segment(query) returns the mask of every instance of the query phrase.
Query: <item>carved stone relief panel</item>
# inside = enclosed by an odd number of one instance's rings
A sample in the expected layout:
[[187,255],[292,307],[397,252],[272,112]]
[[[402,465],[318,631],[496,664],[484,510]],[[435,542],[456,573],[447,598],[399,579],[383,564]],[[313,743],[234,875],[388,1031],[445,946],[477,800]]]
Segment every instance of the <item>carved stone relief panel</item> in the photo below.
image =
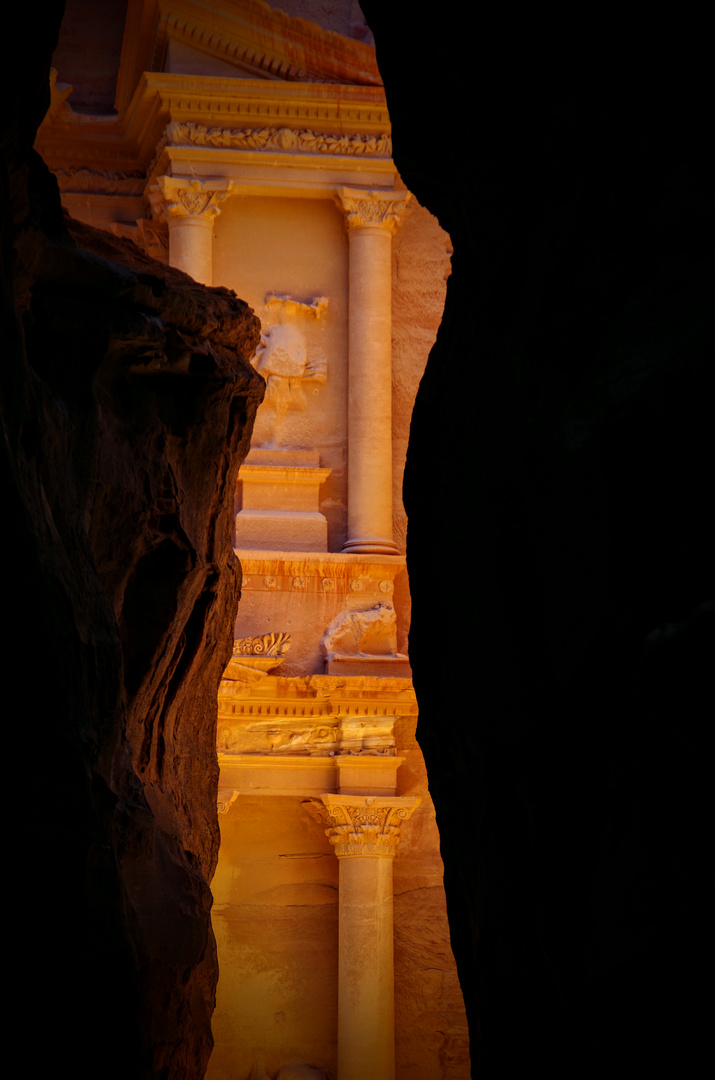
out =
[[290,436],[283,431],[283,420],[288,410],[304,411],[308,405],[305,389],[307,384],[323,385],[328,379],[328,360],[323,356],[317,355],[308,343],[305,324],[308,319],[321,320],[329,303],[325,297],[317,297],[309,302],[303,302],[289,296],[269,294],[264,301],[272,322],[263,328],[260,344],[253,361],[255,367],[266,380],[267,386],[266,395],[257,419],[252,444],[256,446],[290,446]]

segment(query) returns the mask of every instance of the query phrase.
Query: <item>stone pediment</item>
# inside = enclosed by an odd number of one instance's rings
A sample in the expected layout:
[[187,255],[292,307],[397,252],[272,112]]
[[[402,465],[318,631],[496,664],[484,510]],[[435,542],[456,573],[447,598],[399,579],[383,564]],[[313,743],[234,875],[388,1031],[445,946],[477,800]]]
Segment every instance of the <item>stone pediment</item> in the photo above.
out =
[[321,28],[315,24],[274,9],[262,0],[212,0],[211,4],[198,0],[130,0],[117,88],[116,107],[119,113],[130,103],[143,71],[173,71],[183,74],[231,76],[241,78],[381,86],[373,46]]
[[59,70],[51,77],[51,106],[38,132],[35,148],[58,177],[62,189],[100,191],[141,179],[156,162],[157,148],[178,145],[191,157],[217,148],[242,149],[256,141],[258,150],[313,152],[319,156],[390,157],[389,119],[373,47],[273,9],[259,0],[129,0],[116,91],[115,114],[89,115],[72,109],[72,73]]

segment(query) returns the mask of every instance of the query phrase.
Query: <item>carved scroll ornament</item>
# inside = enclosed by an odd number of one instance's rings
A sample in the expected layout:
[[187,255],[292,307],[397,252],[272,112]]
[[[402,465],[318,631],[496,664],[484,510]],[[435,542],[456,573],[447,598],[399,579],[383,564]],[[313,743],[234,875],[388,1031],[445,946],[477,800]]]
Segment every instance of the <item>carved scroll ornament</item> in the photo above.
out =
[[242,682],[259,680],[268,672],[281,665],[290,646],[290,634],[273,632],[269,634],[252,636],[234,640],[233,655],[227,666],[223,676],[225,680]]
[[267,657],[280,657],[289,649],[291,637],[289,633],[273,633],[237,639],[234,641],[233,656],[260,655]]

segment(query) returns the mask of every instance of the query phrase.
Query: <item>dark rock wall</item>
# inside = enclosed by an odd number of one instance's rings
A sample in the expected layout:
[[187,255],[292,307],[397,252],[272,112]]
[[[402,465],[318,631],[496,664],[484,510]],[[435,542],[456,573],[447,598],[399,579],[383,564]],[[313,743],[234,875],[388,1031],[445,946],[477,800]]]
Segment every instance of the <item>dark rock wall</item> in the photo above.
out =
[[420,707],[419,733],[440,828],[451,931],[470,1020],[474,1075],[487,1079],[547,1072],[551,1076],[696,1075],[708,1029],[706,924],[712,901],[707,817],[711,782],[706,740],[712,709],[713,628],[712,399],[708,387],[713,363],[712,182],[708,144],[706,30],[671,11],[662,25],[577,13],[549,25],[545,14],[442,5],[438,21],[365,0],[393,122],[395,160],[405,182],[451,233],[454,254],[445,315],[414,410],[405,484],[413,613],[410,652]]
[[247,361],[258,340],[259,324],[250,309],[227,290],[204,288],[180,273],[155,264],[132,245],[63,219],[56,185],[30,147],[48,101],[49,62],[61,17],[42,21],[8,95],[2,171],[2,357],[0,383],[4,593],[3,678],[8,771],[18,787],[9,825],[14,841],[8,896],[15,895],[21,932],[10,931],[12,961],[8,979],[17,1019],[12,1033],[25,1067],[33,1076],[68,1068],[74,1076],[197,1078],[203,1076],[212,1044],[210,1030],[217,971],[208,890],[218,853],[216,727],[218,682],[230,654],[241,573],[232,551],[232,493],[264,386]]

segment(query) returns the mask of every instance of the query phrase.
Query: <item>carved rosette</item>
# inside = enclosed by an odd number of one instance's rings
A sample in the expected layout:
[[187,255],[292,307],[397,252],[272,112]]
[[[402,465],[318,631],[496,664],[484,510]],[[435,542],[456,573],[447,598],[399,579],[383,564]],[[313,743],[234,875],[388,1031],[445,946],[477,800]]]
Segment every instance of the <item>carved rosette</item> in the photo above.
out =
[[411,211],[407,206],[412,194],[406,191],[392,192],[344,188],[336,194],[336,200],[345,213],[348,231],[370,227],[383,229],[393,235],[402,224]]
[[310,800],[309,806],[316,819],[329,825],[325,832],[338,858],[365,856],[394,858],[400,838],[401,824],[408,819],[421,800],[417,797],[344,796],[327,794],[321,797],[322,801]]
[[194,218],[209,222],[220,213],[219,203],[223,201],[230,189],[230,181],[220,180],[183,180],[163,175],[150,189],[149,195],[154,215],[170,223],[179,219]]

